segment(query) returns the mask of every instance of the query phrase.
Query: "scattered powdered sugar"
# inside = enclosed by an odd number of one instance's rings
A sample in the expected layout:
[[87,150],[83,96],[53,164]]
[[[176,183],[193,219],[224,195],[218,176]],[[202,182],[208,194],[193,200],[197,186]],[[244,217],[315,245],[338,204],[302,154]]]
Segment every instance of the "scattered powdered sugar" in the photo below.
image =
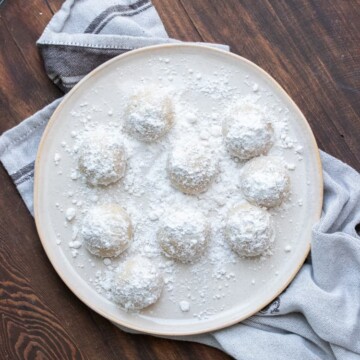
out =
[[[68,245],[75,262],[91,257],[84,267],[84,277],[97,291],[126,309],[139,309],[156,301],[161,294],[178,310],[201,320],[226,309],[226,299],[232,296],[239,280],[235,268],[242,264],[255,273],[267,262],[272,250],[252,260],[241,259],[229,246],[224,229],[229,211],[245,201],[240,188],[240,176],[244,163],[230,156],[224,143],[222,131],[224,117],[232,108],[231,104],[246,104],[266,114],[265,126],[252,120],[254,131],[269,144],[275,143],[271,151],[280,156],[287,149],[297,149],[296,155],[300,156],[302,150],[294,139],[289,136],[289,117],[286,110],[273,105],[272,94],[263,90],[259,84],[248,81],[250,94],[244,95],[231,82],[231,74],[221,68],[210,77],[206,74],[187,69],[182,87],[176,90],[171,88],[171,83],[179,74],[174,66],[162,59],[165,68],[164,75],[159,81],[159,97],[155,96],[152,104],[163,101],[165,93],[170,95],[172,119],[165,124],[157,122],[161,119],[152,106],[139,102],[133,117],[127,118],[130,123],[126,124],[126,114],[129,96],[123,95],[118,108],[112,103],[92,104],[85,100],[71,113],[77,129],[69,129],[69,140],[58,150],[59,159],[67,154],[71,161],[71,166],[67,170],[67,202],[58,200],[65,210],[65,217],[69,224],[71,241]],[[115,223],[98,223],[99,214],[95,214],[90,222],[85,219],[94,212],[94,207],[115,203],[124,209],[132,224],[132,240],[127,243],[120,256],[109,259],[109,255],[99,261],[89,253],[86,240],[82,246],[83,238],[112,239],[111,228]],[[158,241],[158,231],[162,226],[171,230],[165,235],[176,240],[170,244],[169,254],[181,253],[180,257],[196,260],[186,265],[164,255],[164,248]],[[202,111],[196,101],[202,102],[210,97],[215,104]],[[257,230],[260,219],[252,218],[253,226]],[[298,168],[290,162],[286,167],[293,172]],[[141,138],[135,130],[144,129],[145,138]],[[128,270],[124,269],[131,259],[135,261]],[[63,162],[56,162],[54,157],[55,164],[61,169]],[[254,287],[255,279],[247,282]],[[198,99],[192,99],[194,93],[198,94]],[[189,226],[184,226],[184,219],[189,222]],[[281,252],[291,252],[282,247]],[[104,156],[98,156],[99,150]],[[262,282],[258,279],[256,286]]]
[[77,240],[75,241],[70,241],[68,245],[69,245],[69,247],[74,249],[78,249],[82,246],[82,242]]
[[76,209],[72,207],[71,207],[67,209],[65,213],[66,220],[71,221],[75,218],[76,214]]
[[190,303],[187,301],[184,300],[179,302],[179,306],[181,310],[181,311],[186,312],[188,312],[190,309]]
[[112,263],[111,259],[107,258],[104,258],[103,262],[105,266],[108,266],[112,264]]
[[288,170],[292,171],[296,169],[296,165],[294,164],[287,164],[285,165]]
[[56,166],[58,166],[60,162],[61,158],[61,155],[59,153],[55,153],[54,158],[55,167]]

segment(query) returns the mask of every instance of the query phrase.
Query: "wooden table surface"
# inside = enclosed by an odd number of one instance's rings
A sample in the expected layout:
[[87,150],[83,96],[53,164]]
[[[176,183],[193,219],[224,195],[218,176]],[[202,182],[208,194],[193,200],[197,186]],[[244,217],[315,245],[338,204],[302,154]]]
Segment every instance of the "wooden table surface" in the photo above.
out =
[[[232,51],[249,59],[268,71],[285,89],[296,102],[310,123],[320,148],[360,170],[360,94],[360,2],[356,0],[187,0],[153,0],[170,36],[181,40],[216,42],[230,45]],[[68,289],[54,271],[43,250],[32,219],[5,170],[0,166],[0,359],[167,359],[229,359],[223,352],[202,345],[126,334],[82,304]],[[12,127],[59,96],[60,92],[46,76],[35,42],[54,13],[62,4],[62,0],[5,0],[0,6],[0,133]]]

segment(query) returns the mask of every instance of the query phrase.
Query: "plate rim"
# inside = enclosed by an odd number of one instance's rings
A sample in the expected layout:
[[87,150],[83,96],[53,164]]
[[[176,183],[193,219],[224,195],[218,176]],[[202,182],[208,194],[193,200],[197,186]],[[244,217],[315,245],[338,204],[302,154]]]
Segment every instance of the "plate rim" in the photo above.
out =
[[42,156],[42,151],[48,134],[56,119],[67,101],[87,80],[112,63],[124,58],[159,49],[170,48],[185,48],[205,50],[231,57],[237,61],[241,61],[254,68],[276,88],[290,103],[308,132],[310,141],[315,150],[313,155],[316,161],[316,168],[318,172],[318,184],[319,200],[317,204],[316,221],[320,220],[323,201],[323,177],[322,166],[319,149],[314,135],[308,122],[301,110],[290,96],[272,76],[259,66],[253,62],[239,55],[213,47],[196,44],[160,44],[129,51],[119,55],[105,62],[93,70],[77,83],[64,97],[51,116],[42,135],[39,145],[35,161],[34,172],[34,192],[33,196],[34,208],[34,217],[37,230],[40,240],[47,256],[52,266],[58,275],[74,295],[88,307],[99,314],[117,325],[148,334],[167,336],[185,336],[201,334],[225,328],[240,322],[250,317],[272,302],[275,298],[279,296],[293,280],[299,271],[310,251],[311,245],[311,238],[307,240],[307,248],[299,262],[284,284],[277,289],[272,296],[265,301],[252,312],[235,318],[222,324],[209,326],[206,330],[201,330],[177,331],[176,328],[173,332],[163,331],[150,331],[142,327],[124,320],[120,320],[98,307],[93,303],[79,294],[76,289],[62,272],[52,257],[48,242],[42,232],[39,210],[39,174],[40,160]]

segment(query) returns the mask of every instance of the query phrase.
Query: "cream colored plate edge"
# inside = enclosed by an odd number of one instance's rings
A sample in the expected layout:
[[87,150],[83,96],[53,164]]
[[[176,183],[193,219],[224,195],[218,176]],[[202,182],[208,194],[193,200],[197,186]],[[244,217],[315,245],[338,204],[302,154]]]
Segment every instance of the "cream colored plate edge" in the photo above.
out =
[[[86,304],[95,311],[117,324],[143,332],[162,335],[186,335],[203,333],[229,326],[238,322],[250,316],[263,308],[284,290],[294,277],[302,265],[310,249],[311,230],[312,226],[319,218],[321,213],[323,187],[321,164],[318,149],[311,130],[305,118],[296,105],[281,87],[263,70],[251,62],[239,56],[216,49],[195,45],[173,44],[156,46],[133,51],[119,56],[100,66],[88,75],[68,93],[51,118],[46,128],[40,144],[35,166],[34,205],[36,225],[44,248],[52,264],[59,275],[71,290]],[[53,161],[49,157],[49,150],[51,142],[61,135],[56,133],[56,127],[61,120],[61,114],[72,101],[74,97],[78,98],[91,84],[95,79],[121,65],[146,56],[166,56],[171,57],[172,54],[181,56],[194,55],[202,57],[206,65],[206,59],[213,58],[224,63],[224,67],[228,64],[244,69],[250,73],[253,79],[266,84],[287,107],[295,120],[298,131],[303,136],[302,143],[304,147],[304,161],[306,165],[306,174],[302,174],[308,179],[307,191],[308,197],[306,203],[308,215],[304,224],[300,244],[293,253],[291,261],[276,278],[270,288],[266,287],[266,294],[240,309],[235,308],[229,309],[217,315],[204,320],[192,319],[184,321],[173,319],[168,320],[145,317],[133,316],[120,310],[99,294],[84,281],[56,244],[54,238],[54,231],[49,220],[51,194],[47,194],[44,175],[46,168]]]

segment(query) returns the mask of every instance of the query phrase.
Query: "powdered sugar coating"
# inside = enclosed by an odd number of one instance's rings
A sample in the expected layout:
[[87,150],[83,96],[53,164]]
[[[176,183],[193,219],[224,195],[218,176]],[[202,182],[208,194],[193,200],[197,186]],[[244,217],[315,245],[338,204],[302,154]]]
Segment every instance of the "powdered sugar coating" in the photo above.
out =
[[229,212],[225,228],[225,238],[230,246],[239,256],[250,257],[258,256],[264,254],[269,248],[274,241],[274,230],[270,215],[267,211],[261,208],[245,203],[234,208]]
[[193,195],[201,193],[206,191],[214,180],[218,172],[218,163],[217,159],[210,150],[196,143],[188,143],[175,146],[168,157],[167,168],[168,175],[173,186],[184,193]]
[[140,256],[135,256],[130,258],[120,265],[114,274],[113,283],[113,298],[116,303],[126,310],[139,310],[145,308],[154,303],[158,300],[161,294],[164,283],[163,277],[154,264],[147,258]]
[[174,105],[170,96],[166,91],[162,90],[147,88],[137,91],[135,95],[130,98],[128,106],[125,113],[125,129],[130,135],[139,140],[145,142],[153,142],[159,139],[167,133],[173,125],[174,119]]
[[87,183],[94,186],[106,186],[116,182],[124,176],[126,168],[126,153],[119,134],[112,133],[102,126],[99,126],[85,133],[79,146],[80,155],[78,161],[79,169],[85,176]]
[[189,210],[190,211],[178,211],[165,215],[160,224],[157,233],[157,238],[162,249],[165,255],[169,257],[184,263],[193,262],[201,256],[205,251],[209,238],[209,226],[206,220],[202,214],[198,212]]
[[266,154],[273,144],[274,131],[272,125],[261,110],[248,103],[238,103],[230,109],[222,124],[222,128],[225,146],[230,154],[242,160],[248,160],[257,156]]
[[[65,131],[52,155],[57,153],[62,157],[58,165],[52,164],[55,171],[62,171],[66,186],[56,197],[58,217],[57,230],[61,235],[59,249],[63,249],[78,273],[88,282],[89,286],[114,303],[112,283],[115,269],[128,258],[139,254],[156,262],[156,266],[163,272],[165,285],[159,303],[141,311],[141,315],[123,315],[120,310],[113,310],[131,321],[144,318],[165,319],[197,319],[201,321],[237,306],[243,297],[239,293],[251,294],[255,292],[261,293],[273,280],[280,263],[296,251],[300,222],[292,210],[301,199],[306,210],[306,194],[298,192],[297,182],[293,184],[291,200],[278,208],[270,210],[276,227],[276,243],[266,255],[252,258],[242,258],[233,251],[225,239],[224,226],[229,211],[244,201],[239,186],[239,176],[245,163],[230,155],[224,144],[222,127],[226,109],[242,100],[260,109],[270,119],[276,134],[274,146],[270,150],[270,154],[283,157],[287,164],[293,164],[295,169],[289,172],[293,180],[303,174],[305,161],[296,161],[301,154],[294,153],[301,144],[292,125],[292,116],[282,102],[274,102],[274,97],[261,82],[257,92],[252,94],[253,78],[246,78],[244,73],[237,79],[236,72],[226,73],[221,67],[214,69],[214,74],[186,68],[179,72],[180,61],[176,61],[171,68],[163,63],[163,70],[155,76],[138,77],[136,81],[122,81],[128,69],[120,69],[105,96],[100,86],[93,87],[89,96],[83,97],[79,103],[73,105],[72,120],[75,128],[69,127],[68,137]],[[73,248],[66,247],[66,240],[81,223],[85,214],[95,203],[115,202],[122,205],[131,218],[134,228],[134,237],[130,247],[110,264],[89,254],[84,245],[77,250],[77,258],[72,257]],[[127,170],[123,180],[114,186],[102,187],[88,187],[81,178],[73,179],[69,174],[76,170],[76,140],[99,123],[111,132],[120,132],[127,152]],[[176,109],[176,120],[172,128],[163,138],[150,143],[137,140],[125,130],[124,121],[129,99],[129,91],[151,84],[152,88],[171,87],[171,97]],[[201,212],[211,226],[211,237],[204,255],[191,264],[184,264],[165,256],[157,238],[157,230],[164,217],[174,207],[178,209],[189,209]],[[208,190],[195,196],[189,196],[171,186],[166,170],[168,156],[174,145],[186,146],[193,139],[219,158],[219,172]],[[70,207],[76,208],[76,217],[70,222],[64,219],[66,210]],[[189,311],[184,313],[179,306],[180,301],[187,302],[191,305]],[[287,222],[293,219],[292,228],[293,236],[288,239]],[[169,76],[181,78],[181,83],[168,81]],[[289,253],[283,250],[288,243],[295,249]],[[248,89],[237,89],[242,82],[249,83]],[[160,59],[148,64],[150,69]],[[65,140],[68,146],[62,147]],[[60,231],[63,225],[65,232]]]
[[288,195],[290,188],[290,179],[281,158],[273,156],[262,156],[257,158],[253,159],[246,163],[242,170],[241,181],[241,190],[246,200],[255,205],[262,206],[269,208],[281,205],[281,204]]
[[82,223],[81,234],[84,240],[84,243],[89,252],[100,257],[116,257],[126,250],[132,239],[132,227],[130,219],[124,210],[118,204],[104,204],[106,205],[95,206],[89,210]]

